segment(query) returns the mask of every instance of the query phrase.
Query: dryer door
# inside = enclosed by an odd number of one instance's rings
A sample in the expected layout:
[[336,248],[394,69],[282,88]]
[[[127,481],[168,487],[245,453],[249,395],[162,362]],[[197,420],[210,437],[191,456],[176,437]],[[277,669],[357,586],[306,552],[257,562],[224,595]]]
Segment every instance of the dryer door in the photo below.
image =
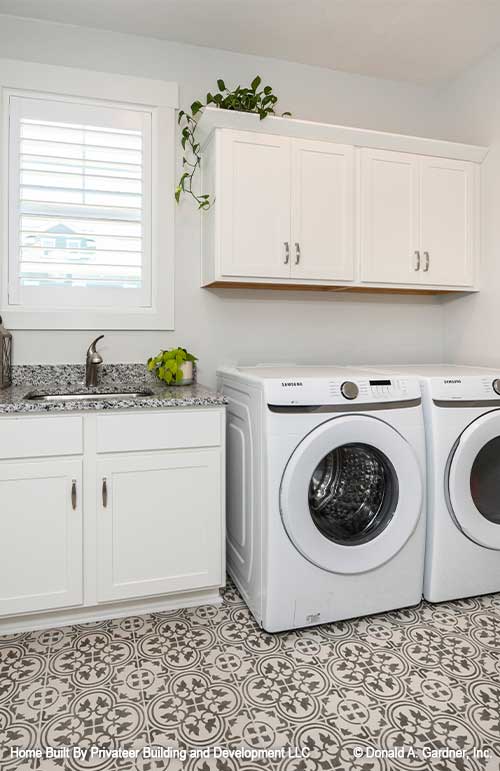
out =
[[461,435],[449,462],[448,486],[449,498],[453,514],[459,526],[468,537],[483,547],[500,550],[500,411],[495,410],[482,416],[469,425]]
[[308,561],[330,572],[351,574],[368,571],[381,565],[391,558],[403,547],[415,528],[421,512],[423,490],[420,467],[414,450],[396,430],[381,420],[365,415],[348,415],[329,420],[308,434],[294,451],[283,474],[280,492],[281,515],[286,530],[293,544]]

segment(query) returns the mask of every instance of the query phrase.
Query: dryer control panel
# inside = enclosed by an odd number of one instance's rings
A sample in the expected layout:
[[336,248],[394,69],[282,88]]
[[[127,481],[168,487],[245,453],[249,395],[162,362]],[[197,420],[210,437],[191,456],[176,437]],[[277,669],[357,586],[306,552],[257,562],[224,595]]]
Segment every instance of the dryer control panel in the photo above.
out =
[[305,377],[296,379],[266,378],[265,387],[266,400],[269,405],[280,406],[312,406],[345,405],[348,412],[349,404],[364,404],[406,402],[420,398],[420,390],[418,379],[406,376],[362,378],[350,377],[347,369],[345,378],[323,379]]
[[433,400],[442,401],[487,401],[492,400],[497,402],[500,398],[500,372],[497,376],[493,370],[491,375],[460,375],[448,377],[433,377],[429,379],[430,391]]

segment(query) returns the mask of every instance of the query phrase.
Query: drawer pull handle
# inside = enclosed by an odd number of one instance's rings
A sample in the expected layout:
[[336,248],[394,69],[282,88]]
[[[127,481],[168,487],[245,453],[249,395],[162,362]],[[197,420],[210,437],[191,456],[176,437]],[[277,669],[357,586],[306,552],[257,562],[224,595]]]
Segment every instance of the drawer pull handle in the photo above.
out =
[[300,244],[297,242],[295,242],[296,257],[295,261],[295,265],[298,265],[300,261],[301,255]]
[[75,510],[77,506],[77,490],[76,479],[72,479],[71,496],[71,502],[73,510]]
[[108,500],[108,496],[107,479],[108,478],[104,477],[102,483],[102,499],[103,507],[106,508],[107,506]]
[[418,250],[414,252],[414,255],[416,259],[416,263],[414,269],[415,271],[419,271],[420,269],[421,260],[420,255],[420,250],[419,252]]
[[427,272],[429,271],[430,261],[430,256],[428,251],[426,251],[424,252],[425,262],[425,267],[423,268],[423,272]]

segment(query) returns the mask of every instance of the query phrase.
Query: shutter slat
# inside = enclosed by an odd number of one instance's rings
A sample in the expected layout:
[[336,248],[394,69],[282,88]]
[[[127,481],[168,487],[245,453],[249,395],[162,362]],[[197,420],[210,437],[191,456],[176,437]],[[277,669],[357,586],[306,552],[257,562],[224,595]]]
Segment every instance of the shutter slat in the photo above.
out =
[[[24,137],[21,133],[21,148],[26,143],[40,143],[48,147],[51,146],[68,146],[81,149],[92,150],[96,149],[115,150],[126,153],[140,153],[141,151],[136,147],[125,146],[116,144],[100,144],[96,142],[88,143],[84,143],[77,141],[65,140],[59,139]],[[21,150],[21,154],[23,154],[23,150]]]
[[25,198],[20,204],[20,214],[37,214],[43,216],[47,216],[51,215],[57,218],[64,220],[65,217],[86,219],[102,219],[112,221],[141,221],[140,209],[136,209],[120,207],[113,207],[106,205],[81,205],[77,206],[70,204],[58,202],[54,202],[32,201]]
[[[65,217],[65,222],[66,226],[71,228],[74,232],[83,235],[96,235],[138,238],[142,237],[142,223],[138,221],[121,220],[109,218],[94,219],[82,217]],[[22,231],[32,231],[36,233],[42,233],[53,227],[56,220],[60,219],[59,215],[51,214],[23,214],[21,217],[21,223],[20,227]]]
[[[22,162],[22,158],[36,158],[48,164],[55,164],[61,161],[69,162],[72,164],[80,164],[80,159],[72,157],[68,157],[60,155],[47,157],[36,153],[23,152],[20,156]],[[119,161],[112,161],[108,159],[104,160],[92,160],[87,159],[87,167],[92,169],[92,164],[98,164],[107,167],[116,167],[125,168],[132,167],[140,171],[142,168],[142,163],[134,163],[128,162],[124,163]]]

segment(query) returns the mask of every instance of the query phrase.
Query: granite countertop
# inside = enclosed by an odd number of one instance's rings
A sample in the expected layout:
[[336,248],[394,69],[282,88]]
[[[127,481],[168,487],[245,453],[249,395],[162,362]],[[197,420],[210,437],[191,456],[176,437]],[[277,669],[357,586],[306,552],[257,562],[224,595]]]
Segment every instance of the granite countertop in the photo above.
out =
[[[95,388],[86,388],[84,384],[85,370],[84,365],[17,365],[12,368],[12,386],[6,389],[0,390],[0,414],[36,413],[128,409],[160,409],[186,407],[212,407],[226,404],[225,396],[198,383],[186,386],[168,386],[157,379],[155,375],[148,372],[145,364],[110,364],[101,367],[99,385]],[[91,394],[108,390],[140,390],[146,388],[153,391],[153,396],[101,399],[69,400],[49,402],[43,401],[29,401],[24,398],[27,393],[34,390],[46,393],[63,393],[83,392]]]

